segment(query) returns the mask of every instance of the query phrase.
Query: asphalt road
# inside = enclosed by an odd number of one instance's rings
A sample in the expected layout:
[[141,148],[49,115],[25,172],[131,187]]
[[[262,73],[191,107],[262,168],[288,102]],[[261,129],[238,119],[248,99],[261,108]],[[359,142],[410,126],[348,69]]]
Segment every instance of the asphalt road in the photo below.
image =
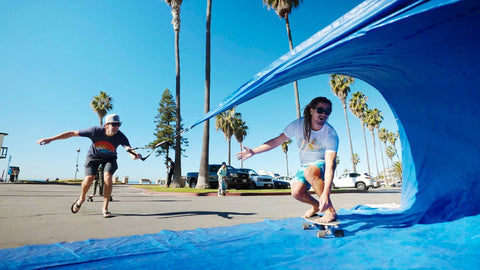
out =
[[[114,200],[108,208],[115,217],[106,219],[101,214],[102,203],[99,197],[92,202],[85,202],[78,214],[71,214],[70,207],[80,192],[80,185],[32,184],[14,184],[0,183],[0,249],[17,247],[27,245],[77,241],[157,233],[163,230],[181,231],[201,228],[231,226],[240,224],[261,222],[267,219],[274,220],[301,216],[308,207],[287,195],[251,196],[229,196],[225,197],[209,196],[188,196],[151,194],[128,185],[115,185],[113,193]],[[332,200],[335,207],[349,209],[357,205],[400,205],[401,189],[387,189],[382,188],[365,192],[352,192],[332,194]]]

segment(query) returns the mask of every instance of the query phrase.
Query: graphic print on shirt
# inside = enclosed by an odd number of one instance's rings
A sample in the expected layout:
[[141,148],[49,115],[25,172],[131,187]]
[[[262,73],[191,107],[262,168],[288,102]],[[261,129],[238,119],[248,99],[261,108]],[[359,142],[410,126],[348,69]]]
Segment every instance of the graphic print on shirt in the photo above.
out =
[[302,151],[317,152],[319,152],[325,150],[325,146],[319,143],[317,139],[314,139],[310,142],[305,141],[307,140],[301,140],[300,147],[298,148]]
[[113,144],[109,142],[105,141],[99,141],[94,144],[94,145],[98,152],[101,153],[107,154],[111,153],[115,153],[115,148]]

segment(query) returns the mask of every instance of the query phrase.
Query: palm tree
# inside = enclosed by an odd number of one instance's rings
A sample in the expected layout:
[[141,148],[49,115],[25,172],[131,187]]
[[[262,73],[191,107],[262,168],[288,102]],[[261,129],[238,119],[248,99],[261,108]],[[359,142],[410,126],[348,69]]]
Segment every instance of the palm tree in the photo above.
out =
[[288,158],[288,153],[287,155],[288,149],[288,145],[293,142],[292,141],[290,138],[289,140],[288,140],[281,144],[282,150],[285,153],[286,163],[287,176],[289,176]]
[[350,91],[350,85],[354,83],[354,78],[347,76],[334,74],[330,74],[330,85],[334,94],[340,99],[343,107],[345,116],[350,146],[351,154],[351,159],[353,167],[353,172],[356,172],[356,166],[353,160],[353,148],[349,126],[349,123],[347,113],[347,105],[346,101],[348,94]]
[[[268,9],[273,8],[278,16],[285,19],[287,35],[288,37],[290,50],[293,50],[293,45],[289,21],[289,15],[292,11],[292,7],[297,8],[303,0],[262,0],[264,4],[268,6]],[[301,117],[299,97],[298,88],[298,84],[296,80],[294,83],[294,90],[296,106],[297,118]]]
[[[243,141],[247,134],[248,127],[246,124],[246,122],[241,119],[241,114],[239,113],[235,113],[234,124],[234,135],[236,139],[240,145],[240,152],[242,151],[243,147]],[[241,168],[243,168],[243,161],[241,161]]]
[[228,165],[231,165],[231,138],[234,134],[235,120],[234,121],[235,115],[235,108],[228,110],[217,115],[216,116],[216,120],[215,124],[217,132],[219,130],[221,130],[224,134],[226,141],[227,139],[228,145]]
[[[205,114],[210,111],[210,77],[211,65],[210,67],[211,59],[211,14],[212,0],[207,0],[206,31],[206,52],[205,75],[205,89],[204,110]],[[210,120],[206,120],[204,123],[202,146],[201,158],[199,171],[197,183],[196,188],[201,189],[206,188],[206,183],[208,182],[209,174],[208,166],[209,164],[209,140]]]
[[[394,164],[393,159],[394,155],[395,157],[395,152],[396,152],[394,148],[392,146],[388,146],[386,149],[386,154],[387,156],[390,160],[392,164]],[[390,173],[390,168],[389,171]]]
[[383,120],[382,112],[376,108],[367,110],[366,114],[366,118],[365,120],[367,129],[371,131],[372,140],[375,159],[377,173],[377,177],[379,177],[380,173],[379,174],[378,162],[376,152],[375,133],[374,135],[375,128],[377,128]]
[[359,161],[360,163],[360,158],[358,154],[356,153],[354,153],[353,156],[353,161],[355,165],[358,165]]
[[175,34],[175,49],[176,71],[176,113],[177,117],[176,122],[176,131],[175,154],[175,158],[174,177],[172,187],[177,187],[181,186],[181,149],[182,139],[180,134],[182,126],[181,124],[180,101],[180,59],[179,46],[180,20],[180,15],[181,5],[184,0],[164,0],[171,8],[172,18],[172,23]]
[[95,113],[98,115],[99,119],[100,126],[103,126],[103,118],[107,113],[109,111],[113,108],[112,101],[112,99],[106,92],[100,91],[100,93],[98,96],[94,96],[90,104]]
[[340,163],[340,157],[338,154],[335,159],[336,167],[335,165],[334,175],[337,175],[337,169]]
[[349,107],[352,112],[356,117],[360,119],[361,125],[362,127],[365,146],[368,171],[368,172],[371,176],[370,168],[367,143],[365,132],[365,114],[368,108],[366,102],[368,98],[362,93],[357,91],[352,96],[349,103]]
[[401,181],[403,176],[402,175],[402,166],[401,162],[397,161],[393,164],[394,170],[399,180],[400,181]]
[[[379,127],[377,127],[377,135],[380,141],[384,143],[385,149],[387,148],[386,144],[388,131],[384,128],[379,129]],[[384,174],[385,179],[388,184],[388,178],[385,166],[384,157],[384,153],[382,147],[381,149],[381,144],[379,144],[380,146],[382,161],[382,163]],[[388,164],[388,158],[387,161],[387,169],[389,165]]]
[[396,146],[396,141],[398,137],[399,139],[399,135],[398,132],[389,132],[388,136],[388,140],[394,148],[395,152],[396,155],[398,160],[400,160],[400,158],[399,158]]

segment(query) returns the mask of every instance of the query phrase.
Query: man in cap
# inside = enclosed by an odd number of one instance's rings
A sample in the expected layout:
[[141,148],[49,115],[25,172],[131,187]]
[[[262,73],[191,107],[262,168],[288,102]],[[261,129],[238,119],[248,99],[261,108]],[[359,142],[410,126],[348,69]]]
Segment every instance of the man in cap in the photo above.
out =
[[113,184],[112,177],[117,168],[117,154],[116,149],[119,145],[123,146],[133,159],[140,159],[141,155],[135,152],[131,147],[127,138],[119,129],[121,123],[119,115],[115,114],[110,114],[105,117],[105,122],[104,126],[97,126],[81,130],[63,132],[53,137],[41,139],[36,142],[40,145],[44,145],[56,140],[80,136],[81,137],[87,137],[92,140],[92,144],[88,151],[85,164],[85,177],[81,186],[81,194],[79,198],[75,200],[71,207],[72,213],[77,213],[85,200],[88,191],[95,178],[95,175],[100,164],[103,164],[104,180],[104,191],[103,195],[104,199],[103,207],[102,211],[105,218],[113,216],[108,210],[108,206]]

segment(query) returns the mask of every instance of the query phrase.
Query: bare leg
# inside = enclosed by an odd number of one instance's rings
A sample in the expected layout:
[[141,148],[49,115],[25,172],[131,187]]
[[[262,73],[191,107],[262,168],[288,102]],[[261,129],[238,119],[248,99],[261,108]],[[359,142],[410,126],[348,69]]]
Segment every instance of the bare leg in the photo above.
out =
[[312,207],[306,211],[303,217],[310,217],[314,215],[319,211],[319,207],[318,206],[319,204],[317,200],[313,197],[311,195],[308,191],[308,187],[303,183],[297,181],[292,183],[291,191],[291,195],[297,200],[304,203],[310,204]]
[[112,192],[113,184],[112,178],[112,174],[108,172],[105,172],[104,175],[104,186],[103,197],[104,201],[103,206],[103,213],[108,212],[108,206]]
[[[81,190],[81,194],[79,198],[75,204],[81,206],[85,200],[86,195],[95,177],[94,175],[86,175],[83,181],[82,180]],[[80,208],[78,206],[78,208],[75,206],[76,209]]]
[[[305,177],[312,186],[317,196],[321,197],[325,187],[323,180],[321,177],[321,170],[317,167],[312,165],[306,168],[304,172]],[[321,212],[325,212],[325,213],[320,220],[322,222],[329,222],[335,220],[337,216],[329,195],[328,199],[328,203],[321,209],[318,210]]]

